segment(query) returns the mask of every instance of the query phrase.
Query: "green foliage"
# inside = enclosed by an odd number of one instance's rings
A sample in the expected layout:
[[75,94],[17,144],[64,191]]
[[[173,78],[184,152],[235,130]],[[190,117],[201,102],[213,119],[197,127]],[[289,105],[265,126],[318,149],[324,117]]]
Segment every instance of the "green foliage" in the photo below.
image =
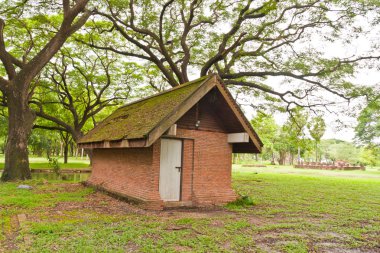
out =
[[365,165],[373,166],[380,165],[380,147],[370,146],[366,146],[368,147],[363,148],[360,154],[360,162]]
[[56,175],[60,175],[61,173],[61,168],[58,161],[58,158],[50,157],[48,155],[48,161],[50,166],[53,170],[53,171]]
[[326,129],[326,125],[322,116],[318,116],[313,118],[311,118],[313,119],[309,122],[308,127],[310,134],[314,140],[318,143],[319,143],[321,139],[324,134]]
[[264,144],[264,149],[262,157],[265,159],[271,160],[273,165],[276,157],[280,164],[284,164],[286,156],[290,154],[292,156],[300,151],[300,155],[304,154],[305,151],[310,150],[310,140],[305,137],[305,132],[308,119],[308,114],[301,108],[295,108],[290,114],[288,119],[282,126],[278,126],[275,122],[273,116],[259,111],[255,118],[251,120],[251,124],[260,137]]
[[239,196],[235,201],[231,202],[229,202],[226,206],[227,208],[232,209],[236,209],[249,207],[254,205],[254,203],[251,197],[246,195],[244,196]]
[[28,141],[28,148],[31,154],[37,156],[50,156],[50,155],[54,150],[55,154],[60,148],[60,141],[61,141],[60,137],[58,133],[54,131],[48,131],[40,129],[34,129]]
[[328,159],[334,161],[341,160],[346,161],[353,164],[356,164],[360,162],[360,156],[361,148],[357,147],[352,143],[344,141],[338,140],[322,140],[320,146],[323,155]]
[[374,95],[374,97],[361,112],[358,118],[358,124],[355,129],[356,131],[356,138],[361,142],[365,144],[373,144],[380,145],[380,95]]
[[307,126],[309,130],[309,132],[311,136],[315,141],[315,161],[318,162],[319,162],[321,158],[322,157],[318,156],[318,145],[320,142],[320,141],[326,130],[326,125],[324,120],[322,116],[316,116],[309,122]]
[[270,157],[273,153],[275,149],[274,144],[275,146],[277,132],[279,131],[279,127],[276,123],[273,116],[260,111],[259,110],[257,114],[251,121],[251,123],[253,127],[258,134],[264,145],[264,149],[263,152],[268,160]]

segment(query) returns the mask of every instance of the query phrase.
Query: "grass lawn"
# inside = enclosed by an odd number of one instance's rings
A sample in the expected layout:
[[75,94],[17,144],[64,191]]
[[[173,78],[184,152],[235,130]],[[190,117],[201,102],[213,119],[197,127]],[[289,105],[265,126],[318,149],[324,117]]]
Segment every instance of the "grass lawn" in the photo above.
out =
[[158,212],[146,211],[83,187],[76,183],[29,181],[34,187],[32,191],[16,189],[17,183],[0,183],[0,219],[2,231],[0,235],[0,252],[96,252],[285,252],[380,252],[380,172],[378,168],[367,171],[325,171],[293,169],[289,167],[247,168],[235,166],[233,172],[233,187],[239,194],[251,196],[255,204],[249,207],[241,207],[233,205],[209,209],[187,209]]
[[[63,163],[63,159],[61,156],[58,160],[59,164],[62,169],[74,169],[85,168],[89,167],[89,160],[84,158],[83,159],[79,158],[71,157],[68,158],[68,163],[66,164]],[[31,169],[51,169],[51,165],[49,165],[47,158],[41,157],[30,157],[29,160]],[[0,169],[4,169],[4,155],[0,153]]]

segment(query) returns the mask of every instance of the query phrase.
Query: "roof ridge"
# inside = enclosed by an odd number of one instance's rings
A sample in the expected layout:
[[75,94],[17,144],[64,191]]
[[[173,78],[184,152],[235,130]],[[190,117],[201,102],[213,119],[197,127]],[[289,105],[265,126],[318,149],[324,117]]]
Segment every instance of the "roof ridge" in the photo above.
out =
[[[202,81],[197,88],[185,97],[182,103],[186,101],[191,98],[191,96],[195,93],[200,89],[202,88],[202,86],[209,82],[214,75],[207,75],[208,78],[204,78],[204,80],[200,78],[199,77],[198,81]],[[180,104],[175,107],[174,107],[172,111],[170,112],[163,118],[152,128],[148,131],[148,135],[158,126],[163,122],[169,118],[173,113],[177,112],[178,108],[179,106],[180,108]],[[194,81],[193,83],[195,83]]]
[[118,109],[126,107],[137,103],[142,102],[149,99],[162,95],[175,90],[182,88],[187,86],[198,82],[203,81],[203,82],[209,79],[212,76],[207,75],[194,80],[188,82],[183,84],[181,84],[175,87],[173,87],[167,90],[162,91],[158,93],[148,96],[144,98],[139,99],[118,107]]

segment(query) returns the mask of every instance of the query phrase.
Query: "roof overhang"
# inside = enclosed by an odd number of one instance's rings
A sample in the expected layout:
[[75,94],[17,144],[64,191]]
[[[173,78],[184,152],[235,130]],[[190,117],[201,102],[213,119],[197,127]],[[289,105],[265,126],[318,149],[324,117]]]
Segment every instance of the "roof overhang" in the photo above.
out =
[[149,147],[158,139],[188,111],[215,87],[216,87],[244,129],[245,133],[249,136],[249,141],[245,143],[234,143],[233,152],[242,153],[254,153],[261,152],[263,144],[247,119],[220,78],[216,75],[212,75],[204,81],[204,83],[197,88],[189,97],[180,104],[170,113],[164,118],[149,132],[145,138],[133,139],[125,139],[119,140],[84,143],[80,143],[78,144],[80,148],[90,149],[97,148],[126,148]]
[[148,141],[144,138],[140,138],[142,139],[131,139],[129,140],[127,139],[112,141],[93,142],[89,143],[80,143],[78,144],[79,148],[89,149],[102,148],[130,148],[147,147],[146,142]]

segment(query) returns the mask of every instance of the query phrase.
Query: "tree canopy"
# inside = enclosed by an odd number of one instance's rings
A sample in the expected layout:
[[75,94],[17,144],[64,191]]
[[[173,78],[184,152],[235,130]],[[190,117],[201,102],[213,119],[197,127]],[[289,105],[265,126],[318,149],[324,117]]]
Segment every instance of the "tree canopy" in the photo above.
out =
[[360,112],[358,119],[358,124],[356,127],[356,136],[359,141],[365,144],[369,145],[374,144],[380,146],[380,93],[374,95],[368,103],[366,107]]
[[[269,100],[273,103],[282,102],[288,109],[297,106],[314,107],[330,105],[342,100],[349,100],[364,94],[368,90],[360,84],[353,83],[352,79],[358,67],[376,62],[380,56],[375,54],[378,41],[374,41],[370,48],[365,52],[329,55],[326,51],[327,46],[349,47],[351,41],[357,37],[369,33],[368,26],[376,26],[380,7],[377,1],[322,1],[318,0],[286,1],[269,0],[263,1],[236,1],[232,0],[204,1],[199,0],[187,1],[144,1],[140,2],[130,1],[107,0],[97,10],[91,28],[106,36],[111,36],[113,40],[105,39],[102,44],[91,36],[85,36],[79,39],[91,47],[112,51],[124,56],[131,57],[153,66],[159,70],[163,78],[173,87],[188,81],[193,76],[204,76],[209,71],[217,72],[226,83],[238,87],[250,87],[252,95]],[[282,77],[280,86],[274,84],[273,77]]]
[[[54,56],[70,36],[81,28],[86,22],[92,12],[85,8],[89,0],[80,0],[74,1],[64,0],[60,2],[42,1],[37,4],[32,1],[2,1],[0,12],[0,63],[0,87],[3,105],[8,108],[8,137],[6,146],[5,167],[1,177],[4,180],[27,179],[31,177],[28,159],[27,146],[36,115],[29,105],[34,90],[38,85],[38,78],[41,71]],[[42,10],[46,14],[41,14]]]

